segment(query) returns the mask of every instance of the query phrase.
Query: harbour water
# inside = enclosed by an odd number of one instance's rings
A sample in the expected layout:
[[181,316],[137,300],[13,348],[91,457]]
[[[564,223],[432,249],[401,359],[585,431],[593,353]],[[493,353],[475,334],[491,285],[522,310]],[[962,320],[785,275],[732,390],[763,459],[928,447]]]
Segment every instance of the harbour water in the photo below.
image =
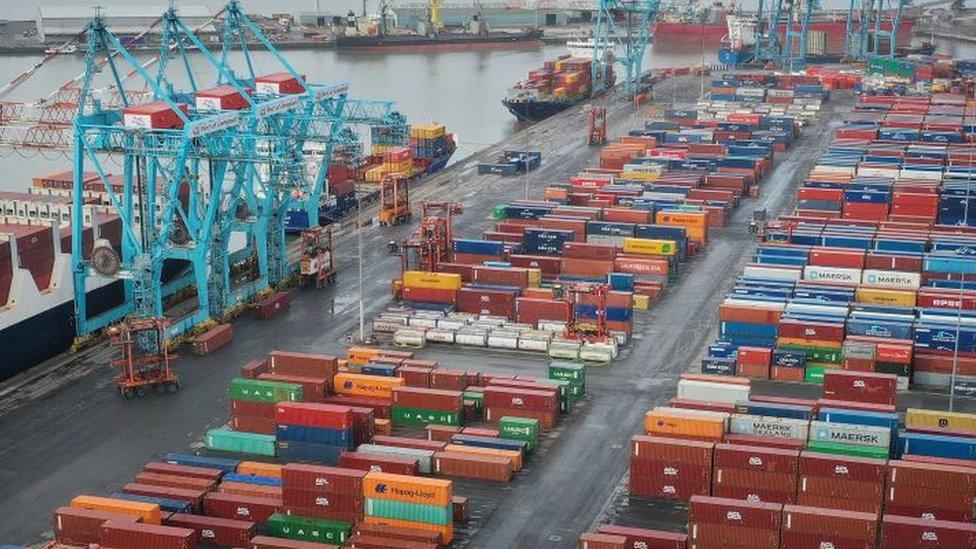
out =
[[[435,121],[443,123],[459,136],[459,148],[453,159],[457,161],[513,133],[518,128],[515,120],[500,103],[508,86],[545,61],[565,53],[565,47],[559,44],[526,49],[466,51],[339,51],[330,49],[285,51],[285,55],[296,69],[306,74],[310,81],[320,83],[343,81],[349,82],[351,95],[358,98],[395,101],[399,110],[412,122],[421,123]],[[0,191],[23,190],[33,175],[71,167],[68,152],[25,150],[14,151],[0,146],[0,167],[4,174],[0,181]],[[6,100],[33,101],[44,97],[84,71],[84,56],[79,53],[56,58],[34,75],[28,84],[17,90]],[[680,50],[668,49],[665,53],[649,50],[645,64],[646,68],[700,63],[702,55],[698,48]],[[32,55],[0,56],[0,82],[8,82],[39,59]],[[253,56],[257,73],[281,70],[269,54],[261,52]],[[706,52],[706,63],[714,62],[714,52]],[[136,78],[129,80],[131,86],[142,86]]]

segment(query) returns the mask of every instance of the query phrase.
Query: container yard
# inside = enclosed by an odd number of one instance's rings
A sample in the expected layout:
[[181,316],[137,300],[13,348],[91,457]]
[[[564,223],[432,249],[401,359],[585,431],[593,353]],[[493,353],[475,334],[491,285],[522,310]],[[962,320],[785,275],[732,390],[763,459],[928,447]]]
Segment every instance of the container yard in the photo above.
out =
[[[287,60],[233,1],[221,13],[225,39],[264,45],[281,70],[240,69],[201,50],[209,48],[169,10],[163,18],[185,68],[209,63],[220,84],[183,89],[132,65],[155,95],[79,93],[78,119],[47,131],[73,130],[75,170],[36,177],[30,193],[0,193],[0,256],[13,258],[0,280],[8,305],[17,306],[28,281],[42,299],[62,299],[57,316],[20,333],[15,348],[51,357],[51,341],[86,335],[72,350],[31,367],[5,367],[0,389],[1,545],[49,549],[245,547],[254,549],[500,547],[649,548],[976,548],[976,289],[970,190],[975,137],[974,62],[920,55],[860,58],[859,65],[806,66],[804,70],[673,66],[640,73],[648,37],[640,34],[616,60],[601,47],[612,2],[603,1],[591,40],[570,42],[571,51],[514,86],[543,103],[565,103],[475,154],[447,166],[460,141],[449,123],[409,123],[391,102],[359,99],[345,82],[324,84]],[[111,29],[97,18],[89,30],[97,44],[135,63]],[[596,80],[595,60],[618,65],[621,84]],[[658,9],[634,6],[632,15],[649,29]],[[804,60],[773,56],[757,41],[757,60],[786,64]],[[38,106],[14,102],[2,124]],[[115,68],[86,67],[85,84]],[[119,169],[104,170],[101,159],[122,153]]]

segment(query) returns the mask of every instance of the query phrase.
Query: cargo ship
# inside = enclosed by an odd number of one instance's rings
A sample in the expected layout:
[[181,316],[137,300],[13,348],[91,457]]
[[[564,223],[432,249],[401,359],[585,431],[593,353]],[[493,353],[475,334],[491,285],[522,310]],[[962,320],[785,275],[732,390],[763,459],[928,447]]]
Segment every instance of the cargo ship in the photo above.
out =
[[531,28],[513,32],[495,31],[484,34],[465,32],[445,32],[428,35],[416,33],[387,34],[383,35],[341,35],[336,37],[335,46],[342,49],[405,48],[434,48],[438,49],[490,47],[495,46],[516,45],[539,46],[544,32],[540,29]]
[[530,71],[527,79],[516,83],[508,91],[502,103],[520,122],[535,123],[565,110],[590,98],[593,90],[608,89],[614,85],[615,79],[611,62],[606,62],[606,82],[601,85],[595,85],[591,82],[594,44],[593,39],[566,42],[570,53],[550,61],[546,61],[541,69]]
[[[74,286],[71,256],[72,172],[62,171],[35,178],[28,192],[0,192],[0,382],[68,349],[75,337],[74,308]],[[116,252],[120,251],[122,228],[120,219],[95,203],[98,199],[87,199],[83,214],[84,231],[83,248],[85,256],[89,257],[94,246],[111,246]],[[121,281],[93,278],[89,279],[87,304],[89,315],[101,313],[122,304],[124,293]],[[92,185],[91,194],[96,195],[95,184],[100,185],[98,174],[86,174]]]

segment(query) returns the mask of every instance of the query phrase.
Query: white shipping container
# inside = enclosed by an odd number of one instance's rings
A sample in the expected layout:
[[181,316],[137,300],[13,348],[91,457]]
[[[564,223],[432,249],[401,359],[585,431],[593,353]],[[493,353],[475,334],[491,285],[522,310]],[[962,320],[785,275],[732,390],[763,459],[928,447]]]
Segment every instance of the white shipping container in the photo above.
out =
[[774,280],[787,280],[798,281],[803,278],[803,270],[797,267],[785,267],[754,264],[749,264],[743,270],[743,276],[747,277]]
[[406,448],[374,444],[360,444],[356,449],[357,452],[368,454],[405,457],[411,459],[418,459],[420,473],[432,474],[431,468],[434,451],[411,448]]
[[409,318],[407,324],[412,327],[419,327],[432,328],[437,326],[438,319],[415,316]]
[[734,404],[737,402],[749,399],[751,388],[747,385],[721,383],[692,380],[678,380],[677,398],[706,402],[714,402]]
[[895,271],[871,270],[863,270],[862,283],[877,286],[883,286],[887,287],[916,289],[920,287],[921,283],[921,277],[920,273]]
[[578,359],[580,355],[581,344],[577,341],[572,341],[561,339],[554,339],[550,344],[548,354],[551,358],[572,359]]
[[386,333],[390,334],[394,333],[403,326],[402,322],[398,322],[393,320],[379,318],[372,321],[372,331],[376,333]]
[[813,441],[839,443],[863,446],[889,448],[891,439],[891,430],[883,427],[822,421],[812,421],[810,425],[809,440]]
[[536,335],[522,335],[518,340],[518,348],[521,350],[543,352],[549,351],[548,350],[550,339],[549,337],[544,337]]
[[844,283],[849,284],[859,284],[861,280],[861,269],[815,266],[807,265],[803,270],[803,279],[807,280]]
[[518,349],[518,338],[519,336],[517,332],[503,331],[495,330],[488,334],[487,345],[493,348]]
[[426,339],[425,338],[425,330],[399,329],[393,334],[393,343],[398,346],[415,347],[421,348],[425,346]]
[[487,347],[487,332],[480,330],[464,329],[456,332],[455,337],[455,343],[460,345],[480,347]]
[[751,435],[807,441],[809,433],[809,421],[798,419],[751,415],[747,414],[733,414],[730,420],[729,433]]
[[446,329],[441,329],[430,329],[426,331],[425,336],[426,341],[441,343],[448,343],[453,344],[455,341],[455,331]]

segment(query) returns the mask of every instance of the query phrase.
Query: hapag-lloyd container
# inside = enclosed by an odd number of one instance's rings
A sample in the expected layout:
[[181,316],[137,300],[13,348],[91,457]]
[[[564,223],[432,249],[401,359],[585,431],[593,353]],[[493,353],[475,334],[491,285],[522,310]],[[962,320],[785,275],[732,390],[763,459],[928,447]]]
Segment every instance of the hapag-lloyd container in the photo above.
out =
[[57,542],[68,545],[80,545],[97,544],[100,538],[101,526],[107,521],[136,523],[140,520],[139,516],[110,512],[96,511],[81,508],[61,507],[53,513],[52,529]]
[[729,426],[729,432],[735,434],[743,434],[777,438],[793,439],[806,441],[809,437],[809,422],[804,420],[765,416],[758,416],[739,414],[733,414],[730,419]]
[[794,476],[798,473],[800,452],[796,450],[790,450],[721,443],[715,445],[714,462],[714,467],[728,469],[739,469],[772,473],[788,473]]
[[195,531],[187,528],[172,527],[149,524],[108,521],[102,525],[99,544],[106,547],[134,547],[152,549],[192,549],[196,546]]
[[879,548],[884,549],[952,548],[965,548],[976,547],[976,524],[960,522],[955,522],[889,515],[885,515],[882,520],[882,533]]
[[256,526],[255,522],[180,513],[174,513],[164,520],[164,525],[194,530],[199,541],[208,544],[240,547],[246,545],[254,535]]
[[871,372],[853,372],[840,370],[824,372],[824,398],[881,404],[893,405],[897,390],[897,376],[890,374],[883,374]]
[[809,440],[814,441],[876,447],[881,448],[889,448],[891,444],[891,430],[887,428],[874,426],[818,421],[811,421],[810,425]]
[[690,501],[689,523],[711,523],[746,528],[755,528],[779,531],[782,521],[783,504],[768,503],[702,496],[693,496]]
[[274,498],[246,496],[241,495],[212,492],[204,497],[204,515],[263,523],[267,518],[281,509],[283,504],[280,497]]
[[609,524],[603,524],[597,528],[598,533],[625,537],[625,549],[685,549],[687,541],[687,534],[683,533],[662,531],[639,528],[635,528]]
[[350,429],[353,425],[353,415],[350,407],[329,404],[311,403],[280,403],[275,406],[275,419],[277,423],[300,426],[316,427],[334,429]]
[[793,542],[787,542],[782,546],[790,548],[811,547],[843,547],[855,540],[863,543],[862,547],[871,548],[875,547],[879,527],[877,515],[833,509],[824,509],[795,505],[785,505],[783,511],[783,535],[792,534],[802,534],[815,537],[817,545],[809,545],[810,539],[798,538]]

